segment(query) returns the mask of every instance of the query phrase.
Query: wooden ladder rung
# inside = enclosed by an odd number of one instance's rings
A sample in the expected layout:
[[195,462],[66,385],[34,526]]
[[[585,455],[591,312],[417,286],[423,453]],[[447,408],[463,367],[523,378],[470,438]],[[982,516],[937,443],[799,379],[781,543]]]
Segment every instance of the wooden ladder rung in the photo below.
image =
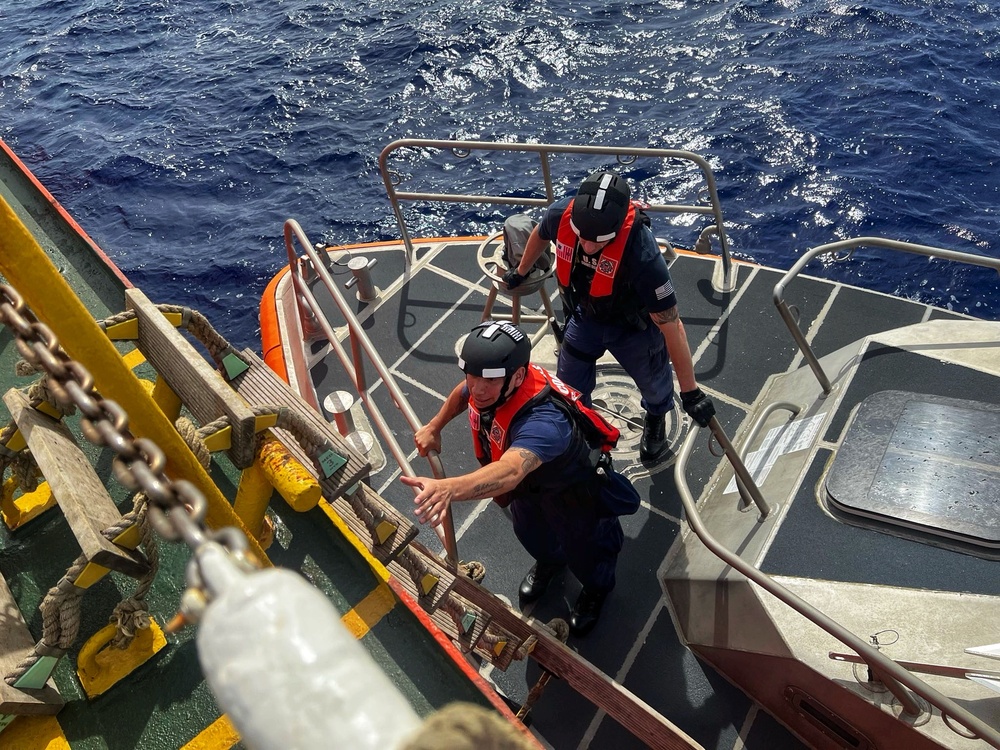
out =
[[35,643],[16,602],[4,578],[0,574],[0,715],[50,715],[58,713],[64,702],[57,690],[49,680],[41,689],[22,689],[8,685],[4,679],[26,658],[34,653]]
[[28,398],[17,389],[10,389],[3,398],[34,459],[46,480],[88,562],[135,577],[140,577],[148,571],[148,563],[140,552],[119,547],[103,535],[104,530],[120,522],[122,516],[95,471],[64,424],[31,407]]
[[232,432],[231,446],[227,452],[234,464],[241,469],[250,466],[254,460],[256,419],[249,405],[233,389],[221,375],[165,317],[156,306],[138,289],[129,289],[125,292],[127,308],[134,311],[138,320],[138,348],[197,420],[203,425],[227,416]]
[[[332,501],[339,497],[369,474],[371,465],[367,458],[360,456],[340,434],[314,409],[271,370],[266,364],[249,349],[245,349],[241,354],[250,367],[247,371],[234,378],[233,383],[238,393],[252,405],[261,406],[284,406],[294,410],[331,445],[332,450],[348,461],[328,477],[318,479],[322,487],[324,497]],[[319,474],[312,460],[293,435],[279,428],[271,428],[274,433],[292,455],[316,478]]]
[[[360,483],[356,491],[363,492],[368,506],[375,510],[376,535],[374,536],[362,519],[355,513],[348,497],[340,496],[330,503],[344,522],[367,547],[378,560],[384,564],[392,560],[417,536],[418,530],[414,523],[404,516],[367,485]],[[381,533],[385,533],[385,539],[379,538]]]

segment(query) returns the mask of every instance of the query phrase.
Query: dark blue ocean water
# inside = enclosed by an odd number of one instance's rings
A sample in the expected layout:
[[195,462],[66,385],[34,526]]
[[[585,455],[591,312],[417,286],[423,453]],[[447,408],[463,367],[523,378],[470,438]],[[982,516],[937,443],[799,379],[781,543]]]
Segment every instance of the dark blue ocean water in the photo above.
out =
[[[237,345],[258,347],[257,299],[268,280],[286,262],[280,233],[284,218],[296,217],[312,239],[339,243],[383,239],[396,231],[377,170],[377,154],[388,142],[401,137],[496,139],[686,148],[704,155],[715,166],[735,253],[770,265],[787,268],[804,249],[836,239],[872,234],[989,255],[1000,255],[1000,25],[996,0],[880,0],[865,4],[828,0],[699,1],[695,0],[325,0],[8,0],[0,6],[0,134],[136,284],[156,300],[196,306]],[[1000,283],[991,272],[872,251],[856,266],[809,269],[848,281],[994,318],[1000,317]],[[666,175],[636,172],[637,193],[668,199],[679,186]],[[436,234],[457,232],[441,216],[422,214],[417,225]],[[690,245],[694,228],[680,225],[673,233],[660,218],[656,233]],[[487,218],[468,211],[465,232],[493,230]],[[516,189],[516,175],[506,173],[498,189]]]

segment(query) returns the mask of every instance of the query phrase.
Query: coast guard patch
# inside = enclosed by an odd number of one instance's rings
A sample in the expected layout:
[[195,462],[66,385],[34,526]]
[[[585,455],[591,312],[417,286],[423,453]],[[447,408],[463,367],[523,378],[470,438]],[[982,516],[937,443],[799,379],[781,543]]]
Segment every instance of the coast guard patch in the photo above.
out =
[[614,274],[618,264],[617,260],[605,257],[602,257],[599,262],[597,268],[597,272],[608,277],[614,276]]
[[502,447],[504,445],[505,431],[501,426],[494,421],[490,431],[490,441],[495,444]]

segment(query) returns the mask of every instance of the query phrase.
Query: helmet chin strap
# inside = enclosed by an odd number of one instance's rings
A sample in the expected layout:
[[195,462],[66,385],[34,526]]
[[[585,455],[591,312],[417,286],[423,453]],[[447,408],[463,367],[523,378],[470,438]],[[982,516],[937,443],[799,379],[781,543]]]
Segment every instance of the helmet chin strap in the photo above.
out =
[[518,386],[514,388],[510,388],[511,383],[517,371],[506,376],[501,390],[501,394],[494,403],[479,411],[494,411],[505,403],[516,389]]

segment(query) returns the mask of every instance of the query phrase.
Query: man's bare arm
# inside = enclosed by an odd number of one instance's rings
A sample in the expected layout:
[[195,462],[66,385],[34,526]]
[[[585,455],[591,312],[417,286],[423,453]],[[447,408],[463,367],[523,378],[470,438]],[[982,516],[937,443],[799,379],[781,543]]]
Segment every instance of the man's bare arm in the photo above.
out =
[[439,480],[427,477],[400,477],[401,482],[418,490],[414,500],[416,516],[423,522],[440,523],[451,502],[482,499],[504,494],[516,488],[528,473],[541,465],[540,459],[530,451],[522,448],[510,448],[499,459],[468,474]]
[[441,430],[454,418],[468,409],[468,400],[465,389],[465,381],[463,380],[454,388],[440,408],[438,413],[426,424],[419,428],[414,435],[414,442],[419,455],[425,456],[432,450],[439,453],[441,449]]
[[695,378],[692,358],[685,330],[676,305],[668,309],[651,314],[651,318],[663,334],[670,358],[682,392],[695,390],[698,386]]

